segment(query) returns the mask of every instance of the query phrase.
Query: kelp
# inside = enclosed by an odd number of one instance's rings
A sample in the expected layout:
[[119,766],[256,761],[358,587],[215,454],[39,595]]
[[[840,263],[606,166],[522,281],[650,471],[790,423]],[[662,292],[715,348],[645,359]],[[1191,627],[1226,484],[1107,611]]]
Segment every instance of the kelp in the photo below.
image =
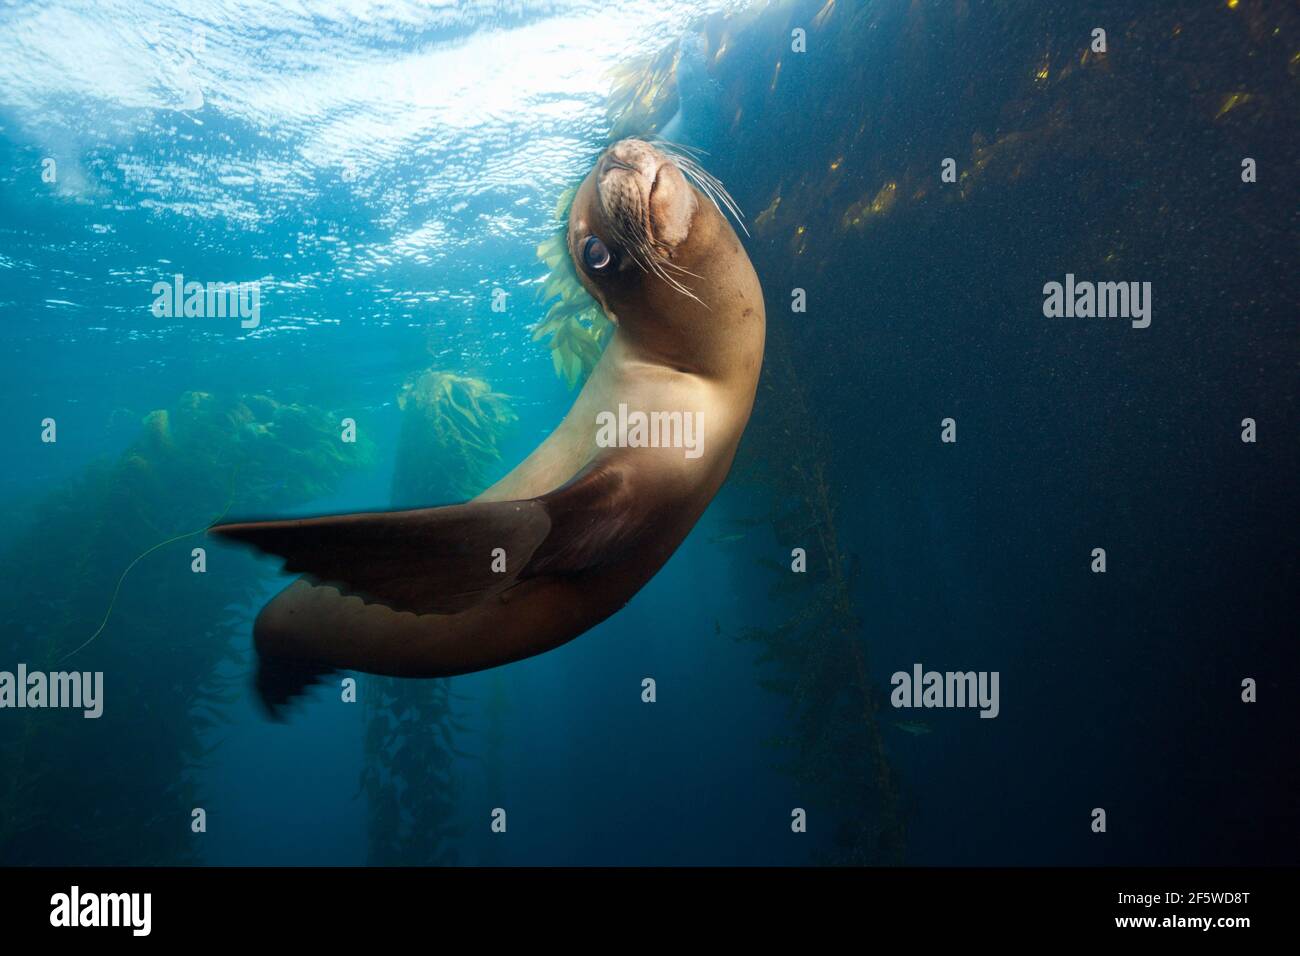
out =
[[[898,863],[903,859],[904,831],[895,777],[887,758],[877,715],[880,695],[870,676],[861,618],[856,606],[855,565],[838,543],[835,518],[836,504],[827,476],[821,424],[803,396],[809,386],[792,359],[792,345],[778,322],[769,322],[767,369],[756,408],[732,480],[758,489],[770,500],[765,512],[778,539],[790,547],[805,547],[809,555],[808,573],[796,575],[785,565],[763,557],[757,562],[771,577],[771,595],[783,612],[774,625],[744,629],[738,637],[758,647],[759,684],[786,699],[788,730],[770,742],[781,756],[779,767],[807,788],[810,796],[831,809],[835,822],[831,848],[818,857],[822,862],[842,864]],[[744,156],[773,156],[781,134],[771,113],[756,112],[744,126],[740,122],[750,102],[773,99],[783,50],[789,50],[790,27],[809,7],[786,4],[760,17],[751,12],[713,15],[694,28],[705,40],[713,78],[720,83],[728,129],[714,139],[726,142],[733,170]],[[675,107],[667,74],[674,62],[668,48],[625,76],[613,102],[627,110],[612,123],[619,135],[661,126]],[[768,290],[781,287],[790,268],[787,248],[754,243],[754,263]],[[789,213],[778,192],[772,196],[760,182],[758,195],[771,195],[755,224],[766,230]],[[769,87],[753,89],[753,62],[761,56],[778,65]],[[832,17],[834,4],[826,4],[802,25],[821,30]],[[721,157],[709,164],[726,180],[730,163]],[[756,165],[775,171],[790,167],[785,163],[767,162],[746,167],[752,177]],[[808,454],[792,461],[789,450],[796,438]],[[893,190],[887,190],[874,208],[893,203]]]
[[[765,562],[786,612],[777,623],[744,635],[760,649],[761,681],[790,704],[789,729],[781,741],[788,771],[830,800],[840,820],[830,861],[856,863],[902,859],[905,815],[874,716],[884,692],[869,679],[868,637],[860,626],[853,565],[836,536],[837,485],[830,478],[838,450],[805,396],[864,372],[869,360],[845,346],[839,329],[790,311],[790,289],[803,288],[813,302],[868,301],[871,284],[916,283],[904,275],[943,270],[948,286],[984,281],[983,258],[962,252],[983,242],[1009,209],[1068,204],[1083,211],[1104,201],[1105,216],[1078,215],[1078,234],[1064,234],[1071,262],[1107,278],[1128,279],[1124,265],[1155,269],[1169,257],[1169,235],[1187,236],[1206,263],[1221,258],[1214,231],[1203,228],[1210,202],[1225,223],[1243,220],[1281,198],[1277,190],[1209,188],[1233,181],[1240,163],[1263,143],[1289,142],[1300,19],[1291,4],[1271,3],[1137,9],[1104,2],[1087,23],[1061,18],[1056,6],[992,3],[854,4],[815,0],[716,13],[692,28],[707,39],[713,78],[723,91],[724,147],[705,161],[754,216],[750,255],[769,295],[768,351],[761,392],[731,480],[771,495],[774,531],[783,545],[808,547],[808,574],[794,575],[784,563]],[[657,130],[674,109],[667,72],[676,44],[669,45],[622,76],[614,102],[614,136]],[[1022,274],[1040,274],[1045,261],[1032,240],[1018,265]],[[996,62],[963,54],[992,37],[1004,45]],[[1091,52],[1091,26],[1105,26],[1113,53]],[[956,160],[956,183],[939,179],[944,157]],[[793,29],[806,30],[807,54],[791,50]],[[1155,166],[1164,168],[1163,189],[1144,187]],[[870,486],[862,461],[856,458],[855,483]],[[1116,223],[1159,223],[1160,228],[1119,229]],[[857,342],[883,340],[849,327]],[[1185,273],[1187,259],[1167,271]],[[1229,70],[1206,68],[1227,59]]]
[[[509,697],[506,686],[506,676],[503,668],[495,668],[490,675],[490,686],[486,704],[486,725],[483,731],[482,742],[483,749],[482,758],[484,792],[496,799],[500,799],[505,793],[506,732],[505,727],[509,709]],[[501,840],[488,840],[482,847],[482,864],[487,865],[500,865]]]
[[459,784],[451,769],[458,754],[453,738],[458,726],[451,704],[449,680],[418,681],[366,676],[362,690],[366,724],[361,788],[366,797],[368,809],[368,863],[372,865],[451,865],[457,862],[455,842],[464,830],[455,817]]
[[[730,153],[765,158],[780,150],[781,161],[754,164],[755,236],[807,261],[803,268],[825,270],[843,261],[843,243],[869,237],[870,230],[901,216],[942,221],[949,207],[980,199],[1002,207],[1046,175],[1093,166],[1121,171],[1142,165],[1135,134],[1177,142],[1198,125],[1208,136],[1216,125],[1254,133],[1233,136],[1235,153],[1285,132],[1281,120],[1295,92],[1283,75],[1296,72],[1295,42],[1300,30],[1300,16],[1283,2],[1142,11],[1120,3],[1102,4],[1092,15],[1125,54],[1092,51],[1090,33],[1047,5],[1031,9],[1013,3],[883,5],[801,2],[755,13],[714,15],[702,29],[731,51],[716,57],[715,73],[728,94]],[[1227,57],[1240,63],[1267,58],[1278,81],[1275,89],[1245,89],[1235,74],[1225,83],[1207,74],[1203,65]],[[1126,188],[1119,173],[1116,182],[1095,185],[1122,194],[1126,206],[1115,215],[1138,220],[1168,214],[1168,197],[1151,190]],[[904,97],[928,85],[952,91],[950,113],[918,127]],[[1008,48],[1006,57],[992,68],[959,55],[975,37],[1037,38]],[[909,69],[884,69],[872,54],[888,37]],[[626,130],[661,122],[663,110],[649,108],[619,121]],[[1152,109],[1152,88],[1187,105],[1176,117]],[[792,53],[789,33],[797,27],[807,30],[808,53]],[[941,183],[939,163],[946,158],[955,160],[956,183]],[[772,73],[756,83],[753,63],[773,63]],[[626,78],[629,90],[655,84],[651,77]],[[1101,135],[1122,128],[1132,135]]]
[[[853,865],[901,863],[905,840],[905,824],[895,776],[888,760],[878,717],[882,696],[869,671],[863,623],[857,605],[858,562],[842,548],[837,535],[836,502],[827,474],[826,440],[808,404],[804,386],[779,330],[769,348],[768,375],[763,387],[765,412],[736,467],[736,480],[762,489],[771,497],[770,522],[777,539],[792,548],[804,547],[808,558],[806,573],[794,574],[788,565],[764,558],[758,561],[769,577],[769,594],[786,615],[773,625],[742,629],[739,639],[758,646],[759,685],[787,700],[787,730],[771,742],[782,756],[781,770],[811,788],[832,813],[836,824],[831,848],[818,856],[819,862]],[[796,434],[808,454],[792,459],[788,448]]]
[[537,255],[550,271],[537,291],[537,301],[541,304],[552,302],[545,315],[532,329],[533,341],[547,341],[556,373],[572,388],[589,374],[599,359],[612,327],[599,305],[589,294],[579,280],[567,248],[566,233],[569,210],[577,186],[564,191],[556,205],[555,216],[560,225],[558,233],[537,246]]
[[[625,62],[610,71],[611,90],[607,100],[606,112],[611,142],[626,137],[652,138],[665,127],[682,104],[678,88],[678,70],[682,55],[680,38],[676,38],[655,52]],[[758,7],[715,13],[691,25],[688,32],[699,37],[706,52],[705,65],[711,77],[744,77],[743,82],[750,80],[746,61],[736,62],[735,51],[755,32],[769,32],[791,9],[806,6],[787,0],[778,0]],[[732,96],[730,109],[723,112],[734,121],[736,106]]]
[[[89,721],[79,711],[23,710],[0,723],[0,764],[6,769],[0,795],[0,861],[9,864],[179,864],[199,861],[202,838],[190,832],[190,811],[210,803],[199,772],[216,742],[212,733],[224,720],[224,709],[244,688],[245,661],[234,661],[238,679],[221,674],[222,665],[246,654],[247,631],[261,587],[250,556],[233,550],[213,550],[201,535],[174,542],[139,562],[122,584],[115,609],[95,642],[84,644],[103,618],[115,584],[132,560],[159,542],[202,526],[228,505],[242,513],[264,513],[302,504],[334,489],[342,477],[370,461],[369,445],[342,443],[336,417],[316,408],[279,402],[265,395],[230,397],[187,391],[170,407],[144,416],[138,437],[117,458],[98,461],[47,494],[1,563],[8,587],[0,601],[3,659],[43,670],[103,671],[104,715]],[[191,571],[192,549],[208,549],[205,573]]]
[[610,125],[610,141],[632,136],[647,138],[662,128],[678,107],[676,68],[681,55],[677,44],[673,43],[654,53],[620,64],[610,72],[611,90],[607,100],[606,112]]
[[393,491],[394,504],[411,507],[465,500],[480,492],[489,469],[500,459],[499,441],[516,419],[507,396],[494,392],[484,380],[429,368],[403,387],[397,399],[402,415]]
[[[362,686],[366,722],[361,789],[368,802],[368,860],[374,865],[437,865],[457,862],[456,839],[465,831],[456,814],[462,784],[452,770],[456,758],[467,756],[458,749],[456,739],[467,731],[454,707],[450,680],[407,680],[365,675]],[[487,485],[491,468],[500,460],[499,443],[516,418],[507,396],[496,392],[483,380],[430,367],[404,386],[397,398],[402,417],[392,495],[394,507],[414,507],[458,501],[473,497]]]

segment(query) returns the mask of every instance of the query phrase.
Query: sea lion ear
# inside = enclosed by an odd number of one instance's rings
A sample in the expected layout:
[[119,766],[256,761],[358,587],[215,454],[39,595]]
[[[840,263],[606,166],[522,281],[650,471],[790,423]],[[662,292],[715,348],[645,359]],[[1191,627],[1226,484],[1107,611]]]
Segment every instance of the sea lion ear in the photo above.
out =
[[698,204],[694,191],[677,165],[668,161],[663,167],[649,201],[651,219],[654,224],[656,240],[671,249],[675,248],[687,239],[696,213]]

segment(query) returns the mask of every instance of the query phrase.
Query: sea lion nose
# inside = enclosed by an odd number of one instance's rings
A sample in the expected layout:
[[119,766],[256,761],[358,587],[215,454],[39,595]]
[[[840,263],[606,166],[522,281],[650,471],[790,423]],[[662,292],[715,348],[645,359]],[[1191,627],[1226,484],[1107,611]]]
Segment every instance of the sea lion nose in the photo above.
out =
[[625,139],[617,142],[607,149],[603,162],[604,168],[601,172],[606,173],[613,169],[623,169],[639,173],[649,183],[653,183],[661,162],[660,154],[649,144],[639,139]]

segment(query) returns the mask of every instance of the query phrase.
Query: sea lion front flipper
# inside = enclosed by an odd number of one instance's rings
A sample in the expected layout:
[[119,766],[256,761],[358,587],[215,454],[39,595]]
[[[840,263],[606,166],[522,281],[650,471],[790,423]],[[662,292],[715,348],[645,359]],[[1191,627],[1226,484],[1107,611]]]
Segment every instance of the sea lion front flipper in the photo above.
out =
[[284,558],[284,570],[306,574],[315,581],[402,612],[451,614],[461,611],[509,588],[520,579],[545,574],[571,573],[597,566],[624,550],[635,519],[626,471],[613,455],[598,459],[563,486],[538,498],[510,501],[490,501],[386,513],[351,514],[305,519],[220,525],[210,532]]
[[335,515],[317,518],[222,525],[210,529],[215,535],[248,544],[284,559],[284,570],[306,574],[317,583],[333,585],[346,594],[355,594],[369,603],[380,603],[397,610],[418,613],[455,613],[512,584],[516,575],[493,572],[493,552],[500,547],[518,568],[545,538],[551,526],[546,513],[536,501],[477,503],[385,513]]
[[[648,516],[632,492],[638,474],[627,465],[624,449],[607,451],[562,487],[534,499],[474,502],[441,508],[217,526],[211,532],[285,558],[285,568],[306,573],[264,607],[254,628],[258,665],[255,687],[267,712],[276,719],[289,703],[334,670],[354,670],[414,676],[440,676],[477,670],[537,653],[580,632],[540,631],[532,613],[511,608],[508,618],[495,618],[488,599],[526,578],[577,573],[615,561],[635,544]],[[505,573],[492,554],[495,547],[505,550]]]

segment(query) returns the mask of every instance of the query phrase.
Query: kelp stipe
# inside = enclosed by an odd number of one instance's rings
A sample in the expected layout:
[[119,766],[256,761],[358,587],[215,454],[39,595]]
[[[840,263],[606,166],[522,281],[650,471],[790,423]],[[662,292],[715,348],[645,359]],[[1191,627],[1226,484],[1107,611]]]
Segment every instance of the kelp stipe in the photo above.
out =
[[408,681],[364,675],[362,689],[365,719],[364,754],[360,786],[368,805],[368,865],[452,865],[459,861],[454,843],[464,830],[456,819],[460,785],[452,766],[459,755],[452,737],[466,729],[454,719],[449,680]]
[[[410,680],[363,675],[362,686],[366,724],[361,789],[368,802],[368,862],[377,865],[428,865],[457,863],[456,841],[465,830],[456,813],[463,784],[452,768],[457,758],[466,756],[455,742],[470,730],[457,719],[450,679]],[[495,392],[484,380],[430,368],[405,385],[397,399],[402,416],[392,494],[393,508],[425,506],[472,498],[488,484],[490,471],[500,459],[499,442],[516,419],[507,396]]]
[[[773,503],[767,510],[776,539],[786,547],[807,547],[810,574],[794,575],[786,562],[759,561],[773,573],[772,596],[786,609],[784,618],[771,627],[745,629],[739,638],[759,646],[760,685],[787,698],[790,732],[771,742],[784,754],[782,768],[833,809],[835,830],[830,850],[816,857],[822,862],[844,864],[901,863],[905,833],[897,783],[886,754],[877,717],[880,696],[870,677],[865,637],[856,605],[853,570],[836,537],[834,496],[825,475],[826,457],[817,451],[818,419],[806,405],[805,384],[793,358],[795,346],[780,321],[769,323],[765,375],[751,424],[739,454],[733,480],[756,488]],[[780,63],[798,12],[788,3],[769,10],[712,15],[698,26],[711,76],[720,89],[719,115],[725,128],[714,132],[713,141],[724,145],[706,159],[710,172],[724,177],[754,205],[754,197],[779,194],[786,171],[807,168],[800,161],[743,165],[737,157],[771,155],[774,119],[760,122],[779,82],[779,70],[757,89],[749,65],[761,61]],[[680,47],[674,44],[620,72],[611,102],[611,122],[616,135],[648,135],[662,128],[679,105],[674,80]],[[750,243],[754,264],[768,289],[791,289],[803,232],[793,226],[795,247],[763,241]],[[868,18],[840,17],[835,29],[860,32],[871,28]],[[790,440],[797,435],[809,451],[800,464],[790,464]],[[756,219],[761,239],[781,202],[778,198]],[[829,5],[811,21],[816,30],[832,33]],[[788,311],[786,303],[769,303],[770,315]]]
[[[786,562],[759,562],[772,572],[771,597],[788,607],[787,617],[772,627],[748,627],[739,637],[760,647],[761,685],[787,698],[790,731],[773,742],[790,757],[782,769],[820,794],[836,813],[833,845],[820,862],[851,865],[902,863],[906,825],[895,776],[888,760],[877,714],[881,700],[869,672],[865,637],[855,598],[856,563],[839,546],[835,521],[836,503],[826,477],[824,456],[819,453],[816,420],[809,410],[798,374],[783,343],[769,341],[769,353],[775,355],[759,440],[745,449],[738,473],[773,497],[771,526],[781,544],[806,548],[809,574],[794,574]],[[792,463],[781,454],[792,434],[802,435],[814,451],[800,463]]]

